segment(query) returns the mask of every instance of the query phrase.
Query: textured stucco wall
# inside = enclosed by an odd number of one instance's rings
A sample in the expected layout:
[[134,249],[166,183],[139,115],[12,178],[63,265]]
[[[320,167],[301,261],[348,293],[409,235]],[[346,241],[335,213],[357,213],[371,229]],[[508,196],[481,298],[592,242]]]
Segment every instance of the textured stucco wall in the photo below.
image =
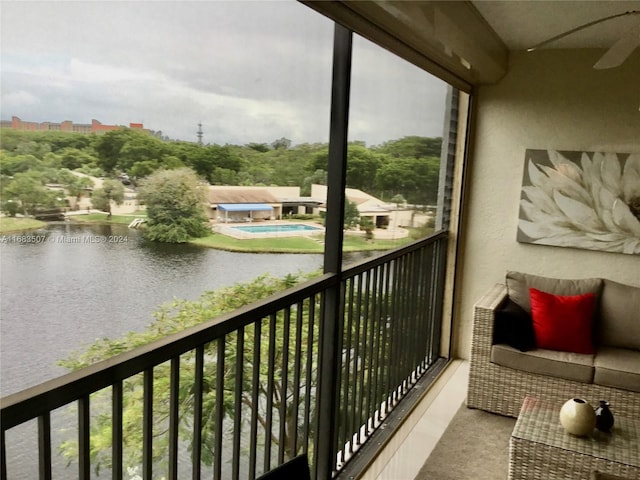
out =
[[469,358],[473,305],[492,284],[502,283],[507,269],[563,278],[603,277],[640,286],[640,256],[518,243],[516,237],[525,149],[529,148],[590,151],[640,152],[640,50],[636,52],[624,65],[615,69],[599,71],[590,68],[599,56],[599,51],[542,50],[530,53],[523,52],[512,55],[510,72],[498,84],[479,88],[477,94],[477,114],[466,180],[467,186],[455,305],[454,352],[456,357]]

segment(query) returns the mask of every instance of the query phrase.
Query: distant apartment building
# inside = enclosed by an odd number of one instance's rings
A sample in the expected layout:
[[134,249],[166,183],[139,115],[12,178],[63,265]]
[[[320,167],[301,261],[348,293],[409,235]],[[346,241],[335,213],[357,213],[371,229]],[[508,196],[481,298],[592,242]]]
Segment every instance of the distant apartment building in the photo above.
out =
[[[121,125],[105,125],[94,118],[90,124],[74,124],[70,119],[59,123],[51,122],[36,122],[22,121],[19,117],[13,116],[11,121],[2,120],[0,127],[4,129],[10,129],[22,131],[54,131],[82,133],[86,134],[97,133],[101,133],[126,127]],[[128,128],[143,131],[149,131],[144,128],[143,123],[130,123]]]

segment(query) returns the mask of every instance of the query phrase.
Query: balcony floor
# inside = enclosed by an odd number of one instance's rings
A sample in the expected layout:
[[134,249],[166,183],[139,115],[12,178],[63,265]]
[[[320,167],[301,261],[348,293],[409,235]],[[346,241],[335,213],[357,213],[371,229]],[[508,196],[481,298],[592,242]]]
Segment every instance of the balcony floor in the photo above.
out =
[[414,479],[466,397],[469,366],[467,361],[455,360],[445,370],[440,377],[425,395],[424,399],[419,403],[385,448],[371,464],[368,469],[360,479],[365,480],[410,480]]

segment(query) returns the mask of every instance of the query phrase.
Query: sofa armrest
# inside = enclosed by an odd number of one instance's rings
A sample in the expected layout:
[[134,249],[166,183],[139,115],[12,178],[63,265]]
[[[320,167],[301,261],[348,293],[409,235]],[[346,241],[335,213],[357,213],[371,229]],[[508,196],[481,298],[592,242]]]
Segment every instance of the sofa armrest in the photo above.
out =
[[471,356],[473,363],[474,351],[476,349],[476,355],[484,353],[485,356],[489,356],[493,338],[495,318],[496,311],[507,298],[507,285],[497,284],[478,300],[474,306],[474,312],[472,336]]
[[491,349],[493,341],[493,335],[496,309],[507,299],[507,290],[506,285],[496,284],[475,303],[474,307],[469,377],[467,396],[467,406],[474,408],[485,408],[488,384],[491,380],[492,365],[491,360]]

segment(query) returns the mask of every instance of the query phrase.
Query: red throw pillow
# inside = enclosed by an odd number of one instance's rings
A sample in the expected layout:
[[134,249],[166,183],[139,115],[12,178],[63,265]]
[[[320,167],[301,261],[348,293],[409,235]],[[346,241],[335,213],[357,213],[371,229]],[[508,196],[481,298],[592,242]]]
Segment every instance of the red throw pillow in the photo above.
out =
[[589,293],[571,296],[565,296],[555,295],[538,290],[530,288],[531,311],[536,342],[538,348],[588,354],[594,353],[592,334],[593,317],[596,297],[594,293]]

